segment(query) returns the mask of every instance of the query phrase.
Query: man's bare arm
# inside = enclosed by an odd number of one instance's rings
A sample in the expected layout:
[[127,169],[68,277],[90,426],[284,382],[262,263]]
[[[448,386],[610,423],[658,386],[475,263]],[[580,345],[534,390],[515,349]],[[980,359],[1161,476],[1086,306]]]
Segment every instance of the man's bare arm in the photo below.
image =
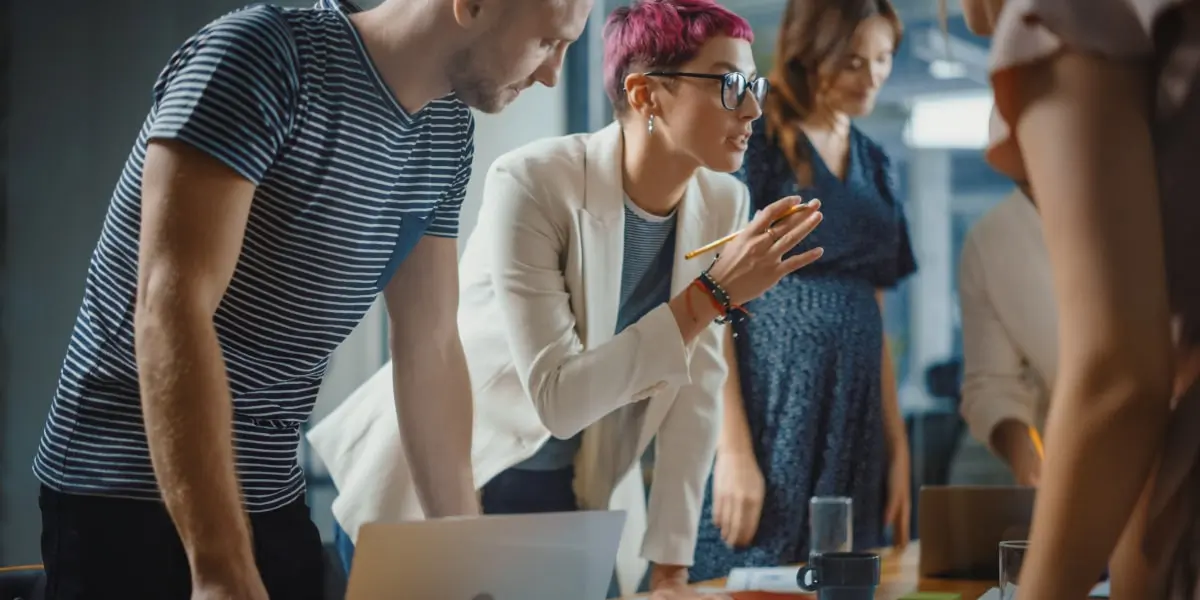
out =
[[232,401],[212,316],[231,281],[241,247],[255,185],[212,157],[181,142],[150,142],[144,164],[141,232],[135,322],[135,342],[144,419],[154,471],[167,509],[179,532],[191,564],[194,583],[202,585],[208,579],[228,583],[258,581],[248,527],[235,474],[232,441]]
[[466,359],[456,323],[459,293],[457,245],[455,239],[426,235],[419,241],[392,278],[384,292],[389,314],[390,338],[396,407],[402,441],[419,499],[428,518],[478,514],[471,460],[473,412],[472,395]]

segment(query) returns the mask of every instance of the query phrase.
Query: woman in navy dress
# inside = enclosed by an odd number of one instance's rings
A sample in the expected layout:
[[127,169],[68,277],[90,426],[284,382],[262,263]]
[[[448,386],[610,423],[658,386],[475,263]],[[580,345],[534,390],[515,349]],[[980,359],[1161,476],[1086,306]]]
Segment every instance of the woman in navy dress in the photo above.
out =
[[765,117],[756,122],[742,172],[756,210],[784,195],[821,198],[825,221],[796,250],[824,247],[824,257],[804,270],[794,273],[746,307],[752,317],[737,325],[735,375],[727,383],[725,418],[715,468],[707,489],[692,577],[694,581],[725,576],[732,567],[788,564],[808,560],[808,500],[817,494],[852,497],[854,549],[882,547],[885,527],[891,524],[897,545],[906,542],[910,502],[908,445],[898,405],[894,371],[884,340],[881,313],[882,292],[915,271],[916,267],[888,155],[849,121],[868,113],[889,72],[902,27],[888,0],[792,0],[785,13]]

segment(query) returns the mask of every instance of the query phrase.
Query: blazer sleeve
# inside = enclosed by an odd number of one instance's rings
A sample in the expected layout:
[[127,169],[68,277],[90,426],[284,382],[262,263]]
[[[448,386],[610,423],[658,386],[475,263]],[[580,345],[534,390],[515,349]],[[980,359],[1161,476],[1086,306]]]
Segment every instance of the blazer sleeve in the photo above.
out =
[[993,451],[991,436],[996,426],[1007,420],[1014,420],[1030,426],[1035,423],[1038,402],[1035,392],[1024,379],[1023,358],[1000,319],[988,293],[978,249],[968,237],[960,263],[959,290],[962,315],[964,354],[964,378],[960,411],[973,437]]
[[[516,372],[542,422],[554,437],[567,439],[614,410],[670,387],[691,383],[688,367],[689,352],[668,305],[662,304],[604,344],[585,350],[577,332],[572,303],[583,299],[570,297],[562,267],[567,240],[566,219],[555,220],[543,199],[534,196],[525,183],[528,174],[499,163],[490,169],[485,183],[484,200],[489,221],[492,278]],[[620,290],[612,290],[614,303]]]
[[[642,555],[649,561],[659,564],[692,566],[706,485],[714,461],[722,415],[722,390],[729,371],[723,351],[726,335],[725,326],[709,325],[697,339],[690,363],[691,384],[682,387],[657,432],[655,452],[655,481],[650,490],[647,529],[643,542]],[[750,209],[749,193],[745,187],[739,185],[741,191],[729,233],[746,226]]]

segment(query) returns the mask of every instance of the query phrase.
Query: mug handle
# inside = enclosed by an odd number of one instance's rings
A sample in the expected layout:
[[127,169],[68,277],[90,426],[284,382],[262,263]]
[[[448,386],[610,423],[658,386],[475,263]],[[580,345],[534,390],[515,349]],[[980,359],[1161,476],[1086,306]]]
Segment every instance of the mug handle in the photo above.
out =
[[800,569],[797,575],[797,585],[804,591],[810,593],[814,593],[818,591],[819,582],[818,575],[818,571],[814,566],[806,565]]

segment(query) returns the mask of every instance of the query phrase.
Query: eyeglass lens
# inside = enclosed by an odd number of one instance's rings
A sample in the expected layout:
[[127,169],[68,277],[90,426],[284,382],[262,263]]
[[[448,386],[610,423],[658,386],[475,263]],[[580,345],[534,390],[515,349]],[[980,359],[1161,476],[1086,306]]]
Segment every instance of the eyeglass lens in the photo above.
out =
[[731,110],[738,109],[744,100],[748,90],[753,94],[757,102],[761,105],[765,99],[768,88],[768,80],[764,77],[760,77],[749,83],[742,73],[727,73],[723,79],[722,92],[722,102],[725,108]]

